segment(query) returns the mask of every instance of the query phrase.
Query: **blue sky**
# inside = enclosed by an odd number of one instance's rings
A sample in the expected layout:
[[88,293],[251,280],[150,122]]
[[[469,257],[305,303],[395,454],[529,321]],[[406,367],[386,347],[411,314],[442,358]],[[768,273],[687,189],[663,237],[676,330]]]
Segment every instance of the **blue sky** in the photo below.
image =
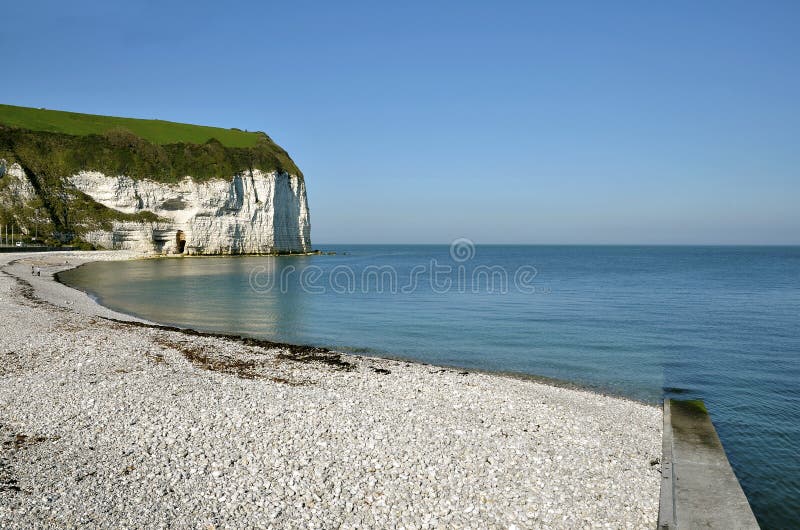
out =
[[1,103],[94,113],[162,119],[266,131],[292,155],[307,177],[314,243],[405,242],[447,242],[462,235],[481,243],[800,243],[800,2],[392,2],[228,2],[205,6],[192,2],[40,2],[29,0],[3,6]]

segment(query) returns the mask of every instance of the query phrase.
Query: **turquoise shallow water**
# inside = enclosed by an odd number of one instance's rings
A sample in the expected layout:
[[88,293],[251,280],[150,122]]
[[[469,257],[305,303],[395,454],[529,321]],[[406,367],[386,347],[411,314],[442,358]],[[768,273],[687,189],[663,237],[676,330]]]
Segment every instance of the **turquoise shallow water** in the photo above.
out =
[[730,459],[762,526],[770,528],[797,527],[800,515],[800,247],[471,246],[466,242],[459,246],[335,246],[336,256],[179,259],[90,264],[61,274],[62,281],[87,291],[107,306],[164,323],[296,343],[322,345],[355,352],[404,357],[432,363],[547,376],[654,403],[668,396],[705,399]]

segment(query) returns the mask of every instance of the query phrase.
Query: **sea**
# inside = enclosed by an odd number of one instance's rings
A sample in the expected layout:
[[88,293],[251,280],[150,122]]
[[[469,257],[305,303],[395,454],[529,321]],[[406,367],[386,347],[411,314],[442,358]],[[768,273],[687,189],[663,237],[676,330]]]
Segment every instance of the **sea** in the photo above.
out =
[[476,245],[466,238],[447,245],[322,245],[323,254],[304,256],[183,258],[91,263],[60,274],[60,281],[83,290],[109,308],[166,324],[292,343],[323,346],[357,354],[390,357],[461,368],[539,376],[653,404],[669,397],[704,400],[734,469],[763,528],[791,528],[800,525],[800,247],[732,246],[542,246]]

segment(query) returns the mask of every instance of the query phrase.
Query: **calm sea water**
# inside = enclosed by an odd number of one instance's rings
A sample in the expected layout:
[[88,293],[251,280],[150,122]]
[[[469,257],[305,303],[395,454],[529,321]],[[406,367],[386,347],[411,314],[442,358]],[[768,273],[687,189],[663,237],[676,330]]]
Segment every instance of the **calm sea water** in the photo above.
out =
[[178,259],[90,264],[62,274],[60,279],[89,292],[106,306],[165,323],[289,342],[327,346],[352,352],[399,357],[462,367],[526,373],[556,378],[653,403],[667,396],[705,400],[734,468],[763,527],[794,528],[800,521],[800,260],[800,247],[471,246],[465,241],[462,246],[334,246],[337,254],[303,257]]

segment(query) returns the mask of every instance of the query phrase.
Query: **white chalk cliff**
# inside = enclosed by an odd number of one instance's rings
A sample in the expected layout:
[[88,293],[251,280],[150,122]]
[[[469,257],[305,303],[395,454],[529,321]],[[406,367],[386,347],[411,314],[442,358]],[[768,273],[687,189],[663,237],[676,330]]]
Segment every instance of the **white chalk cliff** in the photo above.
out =
[[0,159],[0,178],[7,176],[9,179],[8,186],[11,193],[9,197],[19,203],[24,203],[33,200],[36,196],[36,191],[27,178],[21,166],[15,163],[9,165],[5,159]]
[[83,171],[69,178],[71,184],[100,204],[124,213],[152,212],[161,219],[155,222],[114,221],[112,230],[91,231],[83,236],[86,241],[107,249],[127,249],[154,254],[261,254],[310,252],[310,223],[304,178],[286,173],[251,170],[226,178],[197,182],[188,176],[177,184],[167,184],[145,179],[135,179],[125,176],[110,176],[94,171]]

